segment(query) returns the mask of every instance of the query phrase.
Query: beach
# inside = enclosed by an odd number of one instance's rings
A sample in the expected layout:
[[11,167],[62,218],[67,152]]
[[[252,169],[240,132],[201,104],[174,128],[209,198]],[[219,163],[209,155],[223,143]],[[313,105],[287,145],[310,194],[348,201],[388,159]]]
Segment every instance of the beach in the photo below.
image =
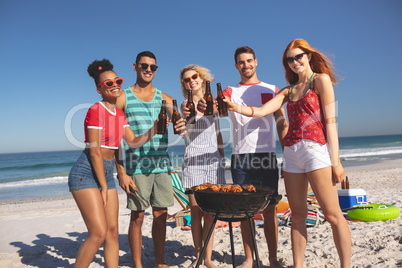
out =
[[[0,203],[0,267],[73,267],[77,251],[87,235],[87,230],[75,202],[70,195],[29,198],[4,201]],[[402,224],[401,217],[393,220],[373,222],[358,222],[348,221],[352,239],[352,267],[402,267]],[[345,167],[352,189],[363,189],[366,193],[368,203],[381,203],[394,205],[401,209],[402,205],[402,158],[383,161],[376,161],[369,165],[363,164]],[[340,267],[329,223],[325,222],[315,227],[308,228],[308,241],[305,257],[305,267]],[[181,230],[172,219],[167,221],[167,236],[165,250],[165,260],[170,267],[187,267],[195,260],[191,232]],[[131,255],[127,238],[130,211],[126,207],[126,195],[119,189],[120,208],[119,213],[119,228],[120,256],[119,267],[132,267]],[[216,229],[212,260],[217,267],[232,267],[228,227]],[[152,216],[148,208],[143,227],[143,244],[142,261],[144,267],[154,267],[153,244],[151,234]],[[292,256],[290,238],[290,226],[279,226],[278,260],[285,267],[292,267]],[[262,228],[256,227],[256,236],[262,267],[269,267],[267,246]],[[243,262],[244,256],[240,228],[234,228],[234,238],[237,266]],[[103,248],[99,249],[90,267],[104,267],[103,256]],[[283,195],[282,200],[286,201],[283,179],[280,179],[279,193]],[[169,208],[169,214],[179,211],[181,207],[177,202],[174,207]]]

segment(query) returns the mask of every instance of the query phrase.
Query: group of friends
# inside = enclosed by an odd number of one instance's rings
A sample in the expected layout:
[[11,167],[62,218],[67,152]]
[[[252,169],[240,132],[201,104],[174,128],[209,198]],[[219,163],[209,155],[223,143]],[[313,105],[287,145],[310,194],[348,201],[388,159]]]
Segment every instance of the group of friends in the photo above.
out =
[[[242,79],[237,85],[224,89],[225,102],[230,113],[233,145],[231,160],[232,179],[234,184],[246,184],[257,183],[278,191],[279,171],[275,151],[275,126],[283,152],[282,174],[284,178],[287,197],[292,213],[291,238],[294,267],[303,267],[307,236],[306,222],[307,214],[306,194],[309,183],[327,220],[330,224],[341,267],[349,267],[351,258],[351,239],[348,225],[339,206],[336,184],[344,180],[345,173],[340,161],[333,85],[337,83],[334,67],[326,56],[313,48],[304,39],[294,39],[285,49],[282,60],[288,85],[280,90],[277,86],[262,82],[257,77],[256,68],[258,63],[254,50],[246,46],[237,48],[234,55],[235,65]],[[147,50],[137,55],[133,68],[137,76],[135,84],[122,90],[123,80],[115,73],[109,60],[94,61],[88,67],[88,73],[94,79],[97,91],[103,99],[89,108],[84,124],[86,147],[70,171],[68,183],[88,230],[88,236],[78,251],[75,267],[88,267],[103,242],[104,256],[106,267],[118,267],[119,259],[118,222],[118,196],[113,174],[115,165],[120,186],[127,194],[127,208],[131,210],[128,238],[134,267],[141,268],[142,238],[142,226],[146,209],[151,205],[153,214],[152,235],[154,245],[155,267],[168,267],[164,258],[166,232],[167,208],[174,204],[172,183],[170,173],[172,169],[168,153],[168,134],[157,134],[158,115],[161,109],[162,100],[166,100],[168,115],[173,114],[172,97],[153,86],[152,82],[158,68],[155,55]],[[182,170],[182,183],[186,190],[203,183],[224,184],[225,159],[216,101],[213,116],[204,114],[207,105],[204,96],[207,81],[213,81],[214,77],[207,68],[197,65],[188,65],[180,71],[181,93],[186,100],[181,104],[181,118],[173,127],[184,138],[186,146]],[[189,193],[191,212],[191,227],[196,259],[189,267],[195,267],[213,221],[213,216],[204,212],[198,207],[193,194]],[[278,237],[278,225],[276,215],[276,201],[262,211],[264,219],[264,232],[268,246],[270,267],[281,267],[277,257]],[[242,268],[253,267],[253,245],[248,222],[243,221],[241,227],[245,258]],[[190,114],[186,104],[190,90],[196,107],[195,124],[189,124],[186,119]],[[207,267],[216,267],[211,260],[213,240],[213,235],[208,244],[202,262]],[[125,164],[121,156],[120,142],[124,136]],[[288,123],[283,106],[287,102]],[[137,189],[136,195],[132,195],[132,186]],[[140,202],[138,195],[147,202]]]

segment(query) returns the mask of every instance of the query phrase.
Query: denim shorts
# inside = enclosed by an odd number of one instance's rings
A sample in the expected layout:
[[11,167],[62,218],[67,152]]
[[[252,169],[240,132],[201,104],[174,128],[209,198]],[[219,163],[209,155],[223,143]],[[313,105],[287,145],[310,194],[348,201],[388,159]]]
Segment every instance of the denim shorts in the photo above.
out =
[[[69,190],[72,191],[80,190],[90,188],[96,188],[101,189],[101,187],[95,173],[91,163],[89,151],[85,150],[83,152],[74,164],[70,171],[68,179]],[[104,158],[104,168],[108,189],[108,190],[117,188],[116,187],[113,174],[114,168],[114,159],[109,160]]]
[[277,163],[276,154],[272,152],[273,153],[259,153],[237,154],[233,154],[231,160],[231,169],[232,179],[234,184],[252,184],[256,186],[266,186],[278,191],[279,172]]
[[[233,154],[231,160],[231,169],[232,179],[234,184],[252,184],[255,186],[265,186],[275,190],[275,195],[277,195],[278,191],[279,171],[277,163],[276,153],[273,152],[269,153],[259,153],[237,154]],[[275,202],[271,202],[269,206],[276,205],[280,199],[275,199]]]

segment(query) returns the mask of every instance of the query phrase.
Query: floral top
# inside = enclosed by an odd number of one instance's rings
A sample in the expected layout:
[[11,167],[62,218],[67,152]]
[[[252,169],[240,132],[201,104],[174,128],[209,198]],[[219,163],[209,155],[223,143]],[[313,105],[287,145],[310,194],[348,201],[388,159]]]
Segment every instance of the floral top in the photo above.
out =
[[304,139],[312,140],[321,144],[326,144],[325,131],[324,117],[322,113],[320,98],[315,91],[311,89],[298,101],[292,101],[290,98],[287,104],[287,111],[289,122],[289,128],[283,142],[285,146],[290,146]]

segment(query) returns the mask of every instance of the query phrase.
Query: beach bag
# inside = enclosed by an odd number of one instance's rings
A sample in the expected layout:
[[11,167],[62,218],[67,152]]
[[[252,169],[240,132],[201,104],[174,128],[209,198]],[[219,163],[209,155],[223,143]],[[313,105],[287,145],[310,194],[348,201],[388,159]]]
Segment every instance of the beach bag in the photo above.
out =
[[[318,224],[322,224],[325,220],[325,218],[320,208],[316,208],[312,207],[308,209],[308,213],[306,221],[306,226],[309,227],[314,227],[318,225]],[[289,209],[283,214],[283,218],[281,220],[280,225],[292,226],[291,225],[292,219],[291,214],[291,210]]]

